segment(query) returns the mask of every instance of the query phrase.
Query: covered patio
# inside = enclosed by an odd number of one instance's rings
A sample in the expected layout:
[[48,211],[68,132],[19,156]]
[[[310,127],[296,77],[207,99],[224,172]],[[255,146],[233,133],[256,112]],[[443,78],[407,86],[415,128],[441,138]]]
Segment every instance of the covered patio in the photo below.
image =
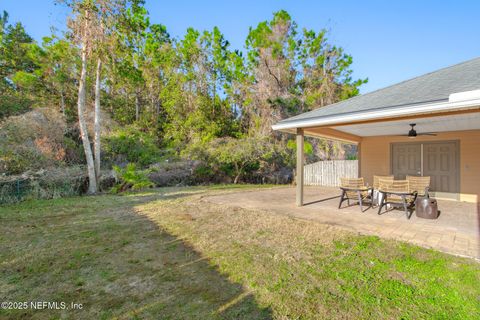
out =
[[[263,197],[256,205],[273,210],[337,225],[363,233],[409,241],[424,246],[430,246],[447,252],[479,258],[480,254],[479,239],[480,214],[479,210],[480,188],[480,57],[436,71],[378,90],[329,105],[285,119],[272,126],[273,130],[296,134],[297,151],[295,204],[299,208],[295,209],[286,199],[293,200],[293,189],[276,190],[274,194],[264,193],[247,202],[254,202]],[[305,163],[304,146],[305,135],[357,145],[358,175],[365,182],[356,192],[372,186],[382,192],[386,191],[374,185],[374,177],[389,176],[397,180],[397,185],[403,184],[402,195],[413,195],[422,190],[412,190],[413,178],[423,177],[429,184],[430,196],[438,201],[438,208],[441,212],[440,218],[433,220],[420,219],[413,214],[410,220],[405,219],[404,211],[392,211],[379,216],[374,209],[362,214],[358,206],[342,209],[337,209],[339,190],[328,188],[310,188],[304,186],[304,167]],[[415,209],[411,201],[411,209]]]
[[359,166],[358,176],[364,178],[369,185],[373,185],[373,176],[393,175],[397,180],[403,180],[408,176],[423,176],[431,178],[430,190],[436,199],[449,199],[477,203],[480,192],[480,57],[363,95],[358,96],[283,120],[271,127],[275,130],[296,134],[297,157],[296,178],[297,187],[296,202],[297,206],[304,205],[304,137],[309,136],[334,140],[357,145]]
[[351,206],[338,210],[339,194],[338,188],[330,187],[305,187],[304,194],[304,205],[300,207],[295,206],[295,187],[284,187],[257,191],[247,191],[207,197],[206,201],[233,207],[239,207],[256,210],[264,210],[276,214],[288,215],[292,217],[311,220],[341,228],[365,235],[374,235],[388,239],[400,240],[424,247],[431,248],[451,254],[470,257],[480,260],[480,209],[476,203],[461,202],[448,200],[438,200],[441,211],[439,218],[435,220],[419,219],[414,214],[410,220],[405,219],[404,213],[400,210],[392,210],[379,215],[375,209],[369,209],[362,213],[357,206]]

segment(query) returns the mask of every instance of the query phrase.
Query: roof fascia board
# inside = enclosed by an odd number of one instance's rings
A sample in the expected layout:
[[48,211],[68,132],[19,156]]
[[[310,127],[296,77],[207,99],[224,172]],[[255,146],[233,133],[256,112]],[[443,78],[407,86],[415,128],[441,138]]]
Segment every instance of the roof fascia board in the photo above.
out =
[[480,99],[471,99],[473,100],[468,100],[452,102],[445,102],[425,104],[419,104],[396,108],[391,108],[379,110],[349,113],[336,116],[320,117],[312,119],[301,119],[285,123],[278,123],[272,126],[272,130],[282,130],[296,128],[304,128],[320,126],[333,125],[354,121],[365,120],[371,120],[412,115],[435,112],[450,111],[454,111],[477,106],[480,106]]

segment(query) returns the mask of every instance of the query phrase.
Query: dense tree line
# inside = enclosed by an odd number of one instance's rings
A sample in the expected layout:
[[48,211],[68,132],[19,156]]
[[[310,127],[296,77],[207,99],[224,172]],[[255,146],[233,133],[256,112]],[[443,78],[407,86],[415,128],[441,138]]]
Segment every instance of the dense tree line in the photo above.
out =
[[[115,137],[105,137],[107,145],[100,147],[101,110],[120,125],[120,135],[126,142],[125,132],[141,140],[150,139],[163,157],[198,159],[210,163],[210,167],[229,172],[237,181],[249,170],[268,167],[272,170],[291,165],[292,148],[287,136],[272,132],[271,125],[283,118],[324,106],[358,94],[358,89],[366,80],[352,79],[352,57],[328,41],[326,30],[300,29],[285,10],[274,13],[272,19],[251,27],[242,50],[233,48],[218,27],[203,32],[190,27],[182,38],[174,38],[169,34],[166,26],[151,22],[143,0],[65,0],[60,2],[71,10],[65,33],[44,36],[42,43],[36,43],[28,34],[20,22],[9,23],[6,11],[0,18],[0,115],[3,118],[41,106],[59,109],[72,124],[78,123],[91,183],[99,176],[100,150],[112,150]],[[320,141],[314,147],[331,158],[333,145]],[[90,118],[94,124],[92,130],[87,129]]]

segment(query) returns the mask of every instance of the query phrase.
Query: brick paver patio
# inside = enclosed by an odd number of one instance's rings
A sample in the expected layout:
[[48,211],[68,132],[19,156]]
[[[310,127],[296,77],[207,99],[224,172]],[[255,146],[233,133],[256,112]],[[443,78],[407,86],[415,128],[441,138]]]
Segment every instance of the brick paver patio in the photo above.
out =
[[339,192],[338,188],[324,187],[305,187],[305,207],[295,207],[295,189],[291,187],[252,191],[246,191],[208,197],[204,200],[225,205],[254,209],[266,210],[272,212],[316,221],[327,224],[334,225],[359,233],[406,241],[425,247],[432,248],[452,254],[471,257],[480,260],[480,210],[478,204],[453,201],[439,200],[438,204],[441,214],[437,220],[432,220],[417,218],[414,213],[409,221],[402,210],[392,210],[378,216],[376,209],[370,209],[362,213],[357,205],[338,210]]

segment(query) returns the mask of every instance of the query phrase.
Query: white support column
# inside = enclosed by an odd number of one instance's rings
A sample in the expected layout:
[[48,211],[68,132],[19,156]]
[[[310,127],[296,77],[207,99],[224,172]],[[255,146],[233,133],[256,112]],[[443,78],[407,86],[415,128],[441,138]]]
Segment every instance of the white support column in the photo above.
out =
[[301,128],[297,128],[296,135],[296,146],[297,150],[296,159],[296,206],[303,206],[303,202],[304,180],[304,130]]
[[[358,142],[357,147],[357,156],[358,166],[358,170],[357,175],[358,173],[358,178],[362,177],[361,172],[362,159],[361,154],[361,142]],[[372,182],[373,184],[373,181]]]

